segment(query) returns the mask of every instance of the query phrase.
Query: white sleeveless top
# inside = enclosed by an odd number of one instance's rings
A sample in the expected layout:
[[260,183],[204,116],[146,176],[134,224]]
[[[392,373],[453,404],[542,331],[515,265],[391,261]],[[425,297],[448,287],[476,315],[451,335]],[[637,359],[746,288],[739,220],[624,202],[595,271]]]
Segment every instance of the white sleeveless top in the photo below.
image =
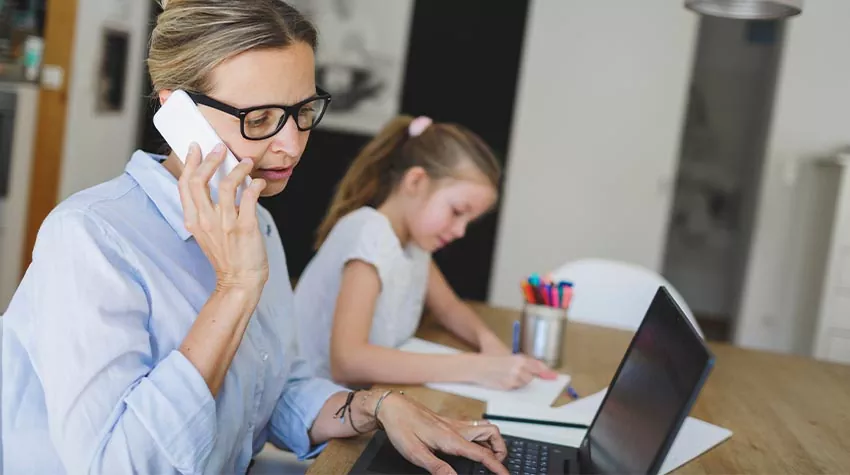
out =
[[373,265],[377,270],[381,286],[373,317],[369,340],[371,344],[387,347],[397,347],[413,336],[418,327],[422,313],[431,261],[431,254],[412,244],[402,247],[387,217],[371,207],[363,207],[343,217],[335,226],[300,278],[295,291],[294,308],[297,324],[299,353],[310,365],[315,375],[330,378],[330,340],[335,308],[345,264],[352,260],[360,260]]

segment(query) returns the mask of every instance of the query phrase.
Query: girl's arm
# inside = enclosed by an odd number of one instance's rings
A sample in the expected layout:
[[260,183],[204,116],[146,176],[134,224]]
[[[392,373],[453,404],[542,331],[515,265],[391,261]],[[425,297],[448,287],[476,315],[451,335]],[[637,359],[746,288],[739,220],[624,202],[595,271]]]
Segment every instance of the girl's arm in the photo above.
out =
[[443,274],[435,263],[431,261],[426,297],[426,306],[437,321],[445,328],[483,353],[494,355],[510,355],[511,351],[485,324],[477,314],[465,303],[460,299],[449,285]]
[[470,382],[498,388],[514,388],[524,386],[536,376],[551,377],[551,372],[540,362],[521,355],[489,356],[468,353],[453,355],[439,355],[417,354],[370,344],[369,339],[375,307],[381,289],[379,276],[374,266],[359,260],[351,260],[344,268],[331,334],[330,366],[333,380],[346,384],[422,384],[430,382]]
[[372,383],[399,384],[420,384],[437,381],[450,382],[468,382],[471,364],[465,360],[472,355],[434,355],[414,354],[370,344],[369,339],[376,304],[381,288],[380,279],[375,266],[359,260],[352,260],[345,265],[332,326],[330,360],[333,380],[347,384]]

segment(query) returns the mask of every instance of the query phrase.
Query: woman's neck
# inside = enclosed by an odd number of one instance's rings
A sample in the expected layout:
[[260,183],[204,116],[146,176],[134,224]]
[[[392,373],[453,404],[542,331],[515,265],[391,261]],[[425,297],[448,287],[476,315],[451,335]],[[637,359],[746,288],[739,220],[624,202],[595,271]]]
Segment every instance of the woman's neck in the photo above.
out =
[[389,221],[402,247],[406,247],[410,238],[410,234],[405,222],[403,205],[402,207],[398,200],[390,197],[381,205],[377,209],[377,211],[384,215]]
[[175,178],[179,179],[183,169],[183,164],[173,151],[166,157],[166,160],[162,164]]

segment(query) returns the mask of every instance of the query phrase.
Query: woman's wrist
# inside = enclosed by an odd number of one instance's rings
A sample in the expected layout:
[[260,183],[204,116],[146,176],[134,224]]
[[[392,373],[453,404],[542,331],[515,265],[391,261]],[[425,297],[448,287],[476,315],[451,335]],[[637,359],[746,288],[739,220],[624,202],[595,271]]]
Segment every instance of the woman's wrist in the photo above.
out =
[[216,291],[229,292],[257,293],[261,292],[264,287],[267,280],[267,274],[258,273],[254,275],[237,278],[223,275],[218,275],[216,281]]
[[357,391],[351,405],[350,422],[357,432],[368,432],[378,428],[378,424],[375,412],[381,393],[375,390],[366,390],[362,391]]
[[376,429],[383,428],[386,421],[391,419],[393,411],[398,405],[403,404],[403,392],[394,390],[369,390],[365,391],[358,391],[355,396],[351,406],[351,422],[357,432],[368,432]]
[[263,285],[255,285],[228,283],[218,281],[213,293],[223,299],[244,307],[255,307],[262,293]]

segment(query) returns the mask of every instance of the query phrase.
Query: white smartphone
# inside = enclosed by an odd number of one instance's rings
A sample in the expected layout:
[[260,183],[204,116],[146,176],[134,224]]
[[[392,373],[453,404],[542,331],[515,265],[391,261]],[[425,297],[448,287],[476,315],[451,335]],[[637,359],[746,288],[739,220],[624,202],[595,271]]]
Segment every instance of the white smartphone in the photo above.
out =
[[[223,142],[218,136],[213,128],[203,116],[194,101],[182,90],[175,90],[155,114],[153,119],[154,125],[180,160],[185,164],[186,159],[192,142],[197,143],[201,150],[202,157],[206,157],[216,145]],[[226,158],[209,182],[212,199],[217,202],[218,187],[221,180],[225,177],[237,166],[239,162],[230,150],[226,148]],[[245,182],[237,188],[237,202],[245,188],[251,184],[251,177],[246,177]]]

